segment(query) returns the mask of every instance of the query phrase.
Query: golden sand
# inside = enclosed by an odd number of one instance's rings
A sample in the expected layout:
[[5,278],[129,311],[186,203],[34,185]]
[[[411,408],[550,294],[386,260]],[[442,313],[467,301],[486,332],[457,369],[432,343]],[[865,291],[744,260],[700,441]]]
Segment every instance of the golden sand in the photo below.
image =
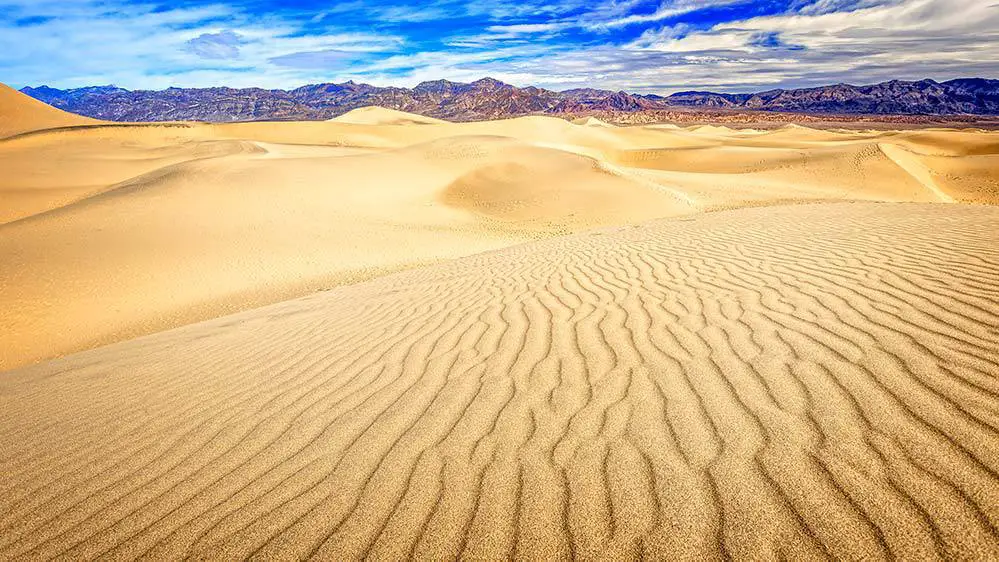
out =
[[790,127],[768,132],[722,128],[619,127],[538,117],[456,125],[369,107],[331,122],[98,126],[39,130],[0,141],[0,197],[9,202],[0,229],[0,370],[0,424],[0,559],[81,558],[525,558],[997,558],[999,550],[999,206],[999,164],[999,135],[973,131],[839,132]]

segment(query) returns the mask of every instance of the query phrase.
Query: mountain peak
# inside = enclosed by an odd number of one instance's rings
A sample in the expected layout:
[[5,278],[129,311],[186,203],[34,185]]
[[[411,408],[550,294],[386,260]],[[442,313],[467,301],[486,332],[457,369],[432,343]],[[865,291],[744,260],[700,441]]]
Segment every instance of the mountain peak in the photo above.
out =
[[477,87],[482,88],[486,88],[497,89],[501,88],[506,89],[514,87],[510,85],[498,80],[491,77],[484,77],[472,83],[471,85]]

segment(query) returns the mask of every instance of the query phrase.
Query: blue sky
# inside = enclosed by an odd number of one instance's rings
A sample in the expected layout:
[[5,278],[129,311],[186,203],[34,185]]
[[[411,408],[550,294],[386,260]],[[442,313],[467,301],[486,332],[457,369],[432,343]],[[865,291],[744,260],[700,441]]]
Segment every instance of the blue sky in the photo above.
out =
[[310,0],[0,0],[0,81],[15,87],[46,85],[61,87],[109,84],[135,89],[218,86],[288,88],[310,83],[352,80],[382,85],[412,86],[421,81],[442,78],[467,82],[487,75],[515,84],[558,88],[591,87],[665,93],[689,89],[744,91],[845,82],[868,83],[890,79],[949,78],[969,76],[999,77],[999,0],[508,0],[471,2],[452,0],[346,0],[341,2]]

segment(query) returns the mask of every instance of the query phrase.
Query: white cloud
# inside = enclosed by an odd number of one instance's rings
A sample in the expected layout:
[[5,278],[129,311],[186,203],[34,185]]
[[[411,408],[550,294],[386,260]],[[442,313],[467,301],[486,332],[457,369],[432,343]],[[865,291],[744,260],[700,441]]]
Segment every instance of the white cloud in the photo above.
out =
[[243,39],[241,35],[230,30],[226,30],[216,33],[205,33],[193,39],[188,40],[186,43],[188,50],[201,57],[207,59],[231,59],[238,58],[239,54],[239,47],[243,43]]

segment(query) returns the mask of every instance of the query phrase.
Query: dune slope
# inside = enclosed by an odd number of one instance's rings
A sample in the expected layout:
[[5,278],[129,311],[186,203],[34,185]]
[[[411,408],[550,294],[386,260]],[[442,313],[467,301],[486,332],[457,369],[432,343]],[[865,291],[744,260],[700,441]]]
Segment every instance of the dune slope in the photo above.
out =
[[62,111],[15,90],[0,83],[0,139],[27,132],[58,127],[64,127],[99,123],[100,121]]
[[703,559],[906,558],[995,559],[999,552],[999,249],[995,237],[999,208],[969,205],[839,203],[743,209],[594,231],[522,245],[392,275],[54,360],[0,377],[0,558],[300,558],[473,558],[638,557]]
[[239,140],[207,138],[198,127],[185,125],[144,125],[140,126],[99,126],[40,132],[32,135],[0,141],[0,168],[5,172],[0,178],[0,195],[4,203],[0,208],[0,225],[56,209],[112,189],[118,184],[181,162],[218,157],[238,153],[260,151],[251,143]]

